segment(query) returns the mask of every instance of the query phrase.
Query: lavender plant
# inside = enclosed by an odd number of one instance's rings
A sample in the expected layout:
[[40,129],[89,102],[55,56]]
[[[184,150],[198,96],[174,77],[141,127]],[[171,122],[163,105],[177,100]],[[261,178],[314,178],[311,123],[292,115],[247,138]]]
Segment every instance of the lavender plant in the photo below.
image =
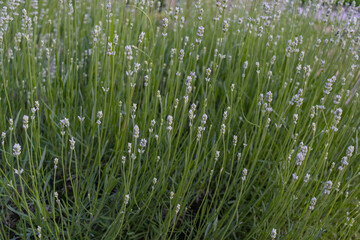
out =
[[360,117],[359,83],[360,79],[359,56],[360,49],[359,8],[355,3],[331,0],[296,1],[280,0],[220,0],[170,1],[130,0],[126,1],[102,0],[6,0],[0,2],[0,112],[1,149],[0,160],[0,239],[309,239],[360,239],[359,211],[360,207],[360,166],[358,144]]

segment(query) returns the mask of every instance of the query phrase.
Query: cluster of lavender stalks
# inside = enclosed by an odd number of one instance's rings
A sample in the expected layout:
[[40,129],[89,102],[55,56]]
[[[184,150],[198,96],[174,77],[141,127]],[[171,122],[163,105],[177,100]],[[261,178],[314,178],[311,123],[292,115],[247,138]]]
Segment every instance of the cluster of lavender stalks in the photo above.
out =
[[359,61],[360,44],[359,9],[356,5],[333,0],[295,1],[283,0],[219,0],[173,1],[166,5],[160,1],[138,0],[119,1],[111,0],[8,0],[0,2],[0,130],[1,134],[0,173],[0,239],[319,239],[359,239],[360,181],[360,166],[358,145],[360,116],[359,97],[360,68]]

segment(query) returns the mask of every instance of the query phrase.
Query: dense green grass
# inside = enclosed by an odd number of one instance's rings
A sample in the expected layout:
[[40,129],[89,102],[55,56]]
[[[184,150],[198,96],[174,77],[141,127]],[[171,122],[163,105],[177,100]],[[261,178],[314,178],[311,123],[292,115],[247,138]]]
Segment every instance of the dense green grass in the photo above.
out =
[[[0,239],[276,239],[356,239],[360,238],[359,211],[360,205],[358,140],[360,116],[358,87],[360,30],[356,7],[348,8],[344,19],[330,18],[332,12],[344,17],[344,10],[337,5],[321,4],[302,5],[301,1],[241,1],[182,1],[180,8],[160,7],[157,1],[110,1],[94,0],[60,1],[40,0],[36,1],[3,1],[1,14],[0,63],[1,81],[0,102],[2,140],[0,164]],[[308,14],[299,14],[300,5]]]

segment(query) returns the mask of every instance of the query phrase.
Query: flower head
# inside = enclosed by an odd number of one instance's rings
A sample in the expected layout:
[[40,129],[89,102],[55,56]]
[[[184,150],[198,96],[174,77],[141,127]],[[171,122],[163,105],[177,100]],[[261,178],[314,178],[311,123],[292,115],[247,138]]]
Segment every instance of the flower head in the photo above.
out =
[[274,239],[275,239],[277,235],[277,231],[274,227],[271,232],[271,238]]
[[15,143],[13,147],[13,155],[14,157],[18,157],[21,153],[21,145],[17,143]]
[[75,149],[75,141],[73,137],[71,137],[70,141],[69,139],[70,145],[70,149],[73,150]]
[[133,131],[133,135],[135,139],[139,138],[139,129],[138,125],[135,125]]
[[130,199],[130,197],[128,193],[126,196],[125,194],[124,203],[126,205],[127,205]]

